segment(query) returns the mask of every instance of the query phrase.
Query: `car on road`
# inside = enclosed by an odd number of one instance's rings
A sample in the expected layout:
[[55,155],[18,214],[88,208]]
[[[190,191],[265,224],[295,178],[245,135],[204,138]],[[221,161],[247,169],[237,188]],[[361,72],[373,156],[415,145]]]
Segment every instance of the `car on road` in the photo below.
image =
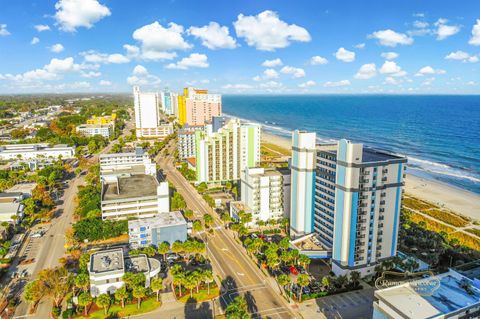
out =
[[33,238],[38,238],[42,237],[44,233],[41,231],[40,232],[36,232],[31,235],[30,237]]
[[294,266],[291,266],[289,269],[290,273],[296,275],[300,274],[299,273],[298,269]]

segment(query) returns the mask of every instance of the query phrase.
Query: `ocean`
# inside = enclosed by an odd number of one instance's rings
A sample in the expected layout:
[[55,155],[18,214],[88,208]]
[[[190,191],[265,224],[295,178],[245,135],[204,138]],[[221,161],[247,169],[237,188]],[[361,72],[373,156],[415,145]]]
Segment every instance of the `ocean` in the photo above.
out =
[[223,112],[227,115],[262,124],[265,132],[291,138],[291,131],[297,129],[317,132],[318,142],[331,142],[344,138],[370,146],[388,150],[408,156],[408,172],[414,175],[437,180],[480,194],[480,96],[447,96],[437,95],[433,96],[389,95],[223,95]]

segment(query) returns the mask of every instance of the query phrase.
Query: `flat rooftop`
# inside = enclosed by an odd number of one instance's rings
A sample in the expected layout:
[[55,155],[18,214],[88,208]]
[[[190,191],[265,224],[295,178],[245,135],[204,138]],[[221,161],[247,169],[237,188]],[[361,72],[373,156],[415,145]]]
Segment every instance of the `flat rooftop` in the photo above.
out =
[[93,253],[90,258],[90,272],[99,273],[103,272],[120,271],[124,269],[124,257],[122,248],[117,248],[119,249],[115,249],[100,251]]
[[139,255],[137,256],[130,256],[125,258],[125,271],[128,272],[138,273],[141,272],[148,272],[150,269],[148,259],[146,255]]
[[149,175],[143,174],[134,175],[125,177],[117,177],[117,183],[113,182],[103,183],[103,193],[102,200],[115,200],[139,197],[156,196],[158,183],[155,177]]
[[480,260],[477,260],[472,262],[464,264],[455,268],[455,272],[456,271],[460,273],[466,277],[472,280],[476,279],[480,281]]
[[128,221],[128,228],[136,228],[144,226],[157,227],[165,227],[177,225],[186,225],[187,223],[185,219],[182,214],[178,211],[168,212],[158,214],[154,217],[132,220]]
[[[430,295],[420,295],[413,287],[412,283],[407,283],[403,285],[376,291],[375,296],[399,313],[409,318],[423,319],[436,317],[452,313],[461,309],[480,305],[480,291],[472,286],[469,292],[461,286],[461,282],[464,277],[454,271],[449,272],[435,276],[440,282],[440,286]],[[423,279],[415,282],[418,283],[429,279]]]
[[406,162],[406,157],[383,151],[371,148],[365,147],[363,147],[362,163],[363,162],[379,162],[395,160],[404,159],[405,159]]

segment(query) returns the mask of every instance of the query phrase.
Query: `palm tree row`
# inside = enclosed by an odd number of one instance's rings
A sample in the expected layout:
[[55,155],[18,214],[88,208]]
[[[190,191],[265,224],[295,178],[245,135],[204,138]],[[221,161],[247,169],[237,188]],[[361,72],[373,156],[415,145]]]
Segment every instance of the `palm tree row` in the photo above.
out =
[[182,287],[190,291],[190,297],[194,298],[193,297],[193,291],[195,288],[198,294],[200,285],[204,282],[207,286],[207,293],[210,294],[210,284],[214,282],[213,273],[210,269],[198,269],[191,271],[187,271],[183,269],[180,265],[176,264],[171,268],[171,272],[173,279],[174,292],[175,291],[175,287],[179,287],[179,296],[182,297]]

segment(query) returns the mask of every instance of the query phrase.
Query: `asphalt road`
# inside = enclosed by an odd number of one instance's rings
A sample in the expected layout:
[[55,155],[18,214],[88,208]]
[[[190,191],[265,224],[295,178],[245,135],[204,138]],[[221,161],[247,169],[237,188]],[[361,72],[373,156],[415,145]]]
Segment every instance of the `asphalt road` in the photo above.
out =
[[[65,255],[65,234],[68,228],[72,226],[75,207],[75,199],[79,186],[84,184],[84,174],[75,178],[69,183],[69,187],[66,189],[62,198],[63,203],[56,208],[61,212],[51,222],[51,226],[45,234],[40,239],[38,245],[39,249],[31,278],[35,278],[38,273],[43,269],[52,268],[59,265],[59,259]],[[51,298],[43,298],[39,304],[36,313],[32,315],[28,315],[28,304],[23,301],[19,304],[15,311],[14,318],[25,318],[25,317],[42,319],[50,317],[52,302]],[[93,157],[94,162],[98,160],[99,155],[109,152],[114,143],[113,142]],[[132,123],[128,122],[121,136],[125,136],[132,127]]]
[[223,287],[220,302],[223,307],[227,304],[237,295],[243,295],[247,300],[250,312],[257,318],[268,316],[270,318],[300,318],[274,289],[269,281],[246,254],[244,248],[234,239],[232,231],[223,229],[223,224],[218,217],[198,193],[175,168],[172,156],[162,157],[162,152],[156,159],[167,178],[176,188],[179,193],[184,197],[188,207],[196,212],[198,218],[207,213],[211,213],[215,217],[214,234],[208,236],[207,252],[215,271],[221,278]]

